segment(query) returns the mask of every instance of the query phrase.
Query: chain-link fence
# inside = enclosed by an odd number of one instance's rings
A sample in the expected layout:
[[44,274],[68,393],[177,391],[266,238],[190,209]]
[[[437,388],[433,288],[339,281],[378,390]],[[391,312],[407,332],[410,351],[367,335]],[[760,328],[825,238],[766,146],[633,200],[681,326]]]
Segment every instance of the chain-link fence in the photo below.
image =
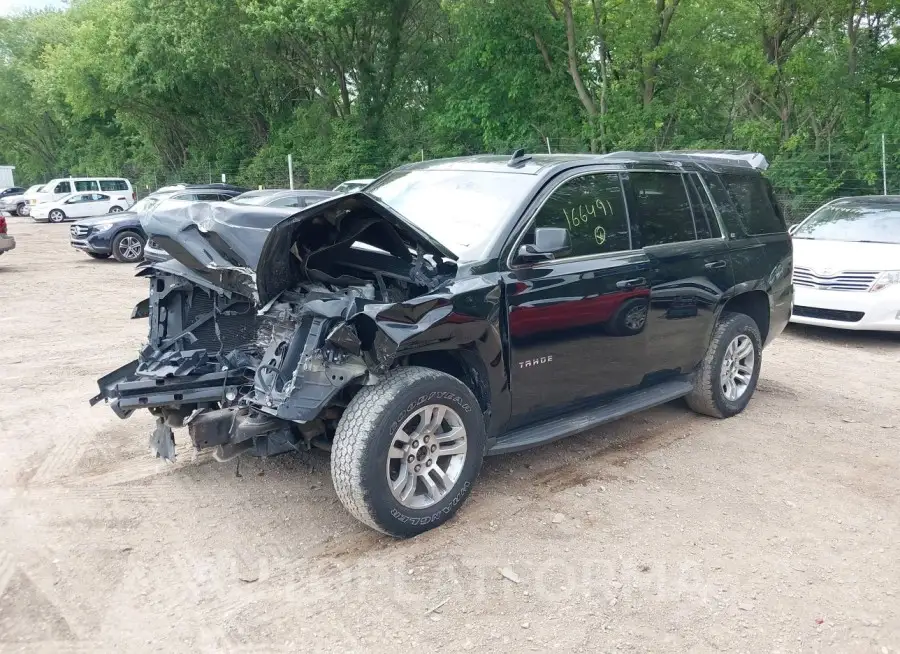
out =
[[[882,194],[887,187],[887,193],[900,193],[900,141],[889,136],[887,142],[893,145],[886,147],[883,172],[880,139],[866,152],[852,156],[810,155],[803,157],[782,157],[774,161],[767,172],[789,224],[797,223],[823,204],[838,197]],[[287,189],[291,184],[287,157],[254,168],[222,167],[206,162],[192,162],[176,172],[159,173],[134,170],[118,171],[115,175],[130,179],[138,195],[142,197],[162,187],[177,184],[204,184],[225,182],[248,188]],[[520,145],[529,153],[590,153],[590,142],[583,138],[536,135]],[[348,174],[348,178],[370,178],[403,163],[440,157],[427,148],[409,144],[410,157],[366,163]],[[323,177],[310,174],[317,165],[326,170],[330,162],[304,162],[293,169],[293,188],[310,188],[308,177]],[[345,180],[335,179],[323,186],[331,187]]]

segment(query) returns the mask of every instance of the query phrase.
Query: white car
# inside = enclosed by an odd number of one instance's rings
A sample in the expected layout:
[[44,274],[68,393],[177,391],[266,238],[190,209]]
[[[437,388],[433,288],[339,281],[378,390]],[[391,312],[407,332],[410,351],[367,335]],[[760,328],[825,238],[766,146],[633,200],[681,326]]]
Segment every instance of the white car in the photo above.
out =
[[333,189],[334,192],[343,193],[348,193],[360,190],[364,188],[376,180],[372,179],[354,179],[352,180],[348,180],[340,184]]
[[866,196],[835,200],[823,206],[798,225],[792,227],[794,267],[794,304],[791,322],[854,330],[900,331],[900,196]]
[[37,222],[47,222],[60,223],[64,221],[112,213],[122,212],[131,206],[130,196],[125,193],[74,193],[57,200],[37,204],[31,207],[30,215]]
[[50,180],[39,191],[26,193],[26,198],[30,207],[40,204],[60,200],[74,193],[86,193],[97,192],[111,195],[116,194],[125,196],[129,198],[128,207],[136,201],[136,195],[129,180],[124,178],[106,177],[70,177]]
[[26,190],[18,194],[10,195],[0,198],[0,212],[8,212],[13,215],[24,216],[28,215],[28,207],[26,197],[29,193],[33,194],[40,191],[43,185],[35,185],[30,187]]

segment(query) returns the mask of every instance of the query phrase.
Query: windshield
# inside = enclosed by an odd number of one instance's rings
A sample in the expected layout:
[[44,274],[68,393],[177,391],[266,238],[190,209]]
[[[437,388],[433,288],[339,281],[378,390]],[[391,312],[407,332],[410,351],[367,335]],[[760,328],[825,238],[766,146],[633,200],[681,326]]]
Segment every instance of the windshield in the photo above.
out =
[[29,187],[26,192],[26,194],[29,194],[42,192],[44,186],[40,185],[34,185],[36,186]]
[[396,171],[385,176],[365,191],[389,206],[461,258],[471,260],[481,258],[487,245],[515,207],[523,201],[535,182],[531,175],[495,172],[426,169],[420,170]]
[[824,207],[813,214],[797,228],[793,238],[820,240],[862,242],[874,242],[900,244],[900,203],[882,203],[875,201],[869,203],[835,203]]
[[165,196],[160,196],[150,195],[140,200],[129,209],[129,212],[138,213],[149,211],[159,203]]

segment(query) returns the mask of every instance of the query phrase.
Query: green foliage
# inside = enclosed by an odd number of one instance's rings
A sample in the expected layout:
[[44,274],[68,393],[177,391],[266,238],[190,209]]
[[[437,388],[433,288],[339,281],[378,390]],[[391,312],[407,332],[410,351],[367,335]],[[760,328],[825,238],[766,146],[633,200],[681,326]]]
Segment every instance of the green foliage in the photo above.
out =
[[75,0],[65,12],[37,12],[0,20],[0,148],[23,184],[65,173],[127,174],[143,189],[173,181],[217,181],[221,172],[247,186],[287,184],[286,155],[294,155],[295,183],[326,188],[345,178],[373,176],[410,160],[479,152],[507,152],[518,147],[571,151],[694,148],[738,148],[764,152],[773,163],[770,175],[780,190],[818,201],[841,194],[880,191],[880,134],[886,132],[893,191],[900,182],[900,4],[895,0],[660,0],[633,2],[610,0]]

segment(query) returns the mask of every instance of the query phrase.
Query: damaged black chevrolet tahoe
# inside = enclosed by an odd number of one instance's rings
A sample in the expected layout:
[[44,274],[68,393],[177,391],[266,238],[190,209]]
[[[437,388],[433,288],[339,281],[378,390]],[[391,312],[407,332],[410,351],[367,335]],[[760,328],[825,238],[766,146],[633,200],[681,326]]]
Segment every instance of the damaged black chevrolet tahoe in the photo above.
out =
[[175,458],[173,428],[186,426],[194,449],[213,448],[219,461],[244,453],[265,456],[315,447],[330,451],[334,488],[346,508],[362,522],[393,536],[412,536],[447,521],[469,495],[485,455],[502,454],[540,445],[682,396],[695,411],[722,419],[743,411],[756,387],[764,347],[783,330],[792,309],[792,248],[780,210],[761,171],[766,161],[759,155],[728,152],[528,156],[519,151],[512,157],[478,156],[421,163],[392,170],[364,191],[333,198],[301,211],[223,205],[164,203],[143,218],[144,229],[173,259],[141,268],[150,285],[150,297],[135,308],[134,317],[150,318],[149,340],[137,359],[99,380],[100,394],[121,418],[146,408],[158,419],[150,444],[159,457]]

